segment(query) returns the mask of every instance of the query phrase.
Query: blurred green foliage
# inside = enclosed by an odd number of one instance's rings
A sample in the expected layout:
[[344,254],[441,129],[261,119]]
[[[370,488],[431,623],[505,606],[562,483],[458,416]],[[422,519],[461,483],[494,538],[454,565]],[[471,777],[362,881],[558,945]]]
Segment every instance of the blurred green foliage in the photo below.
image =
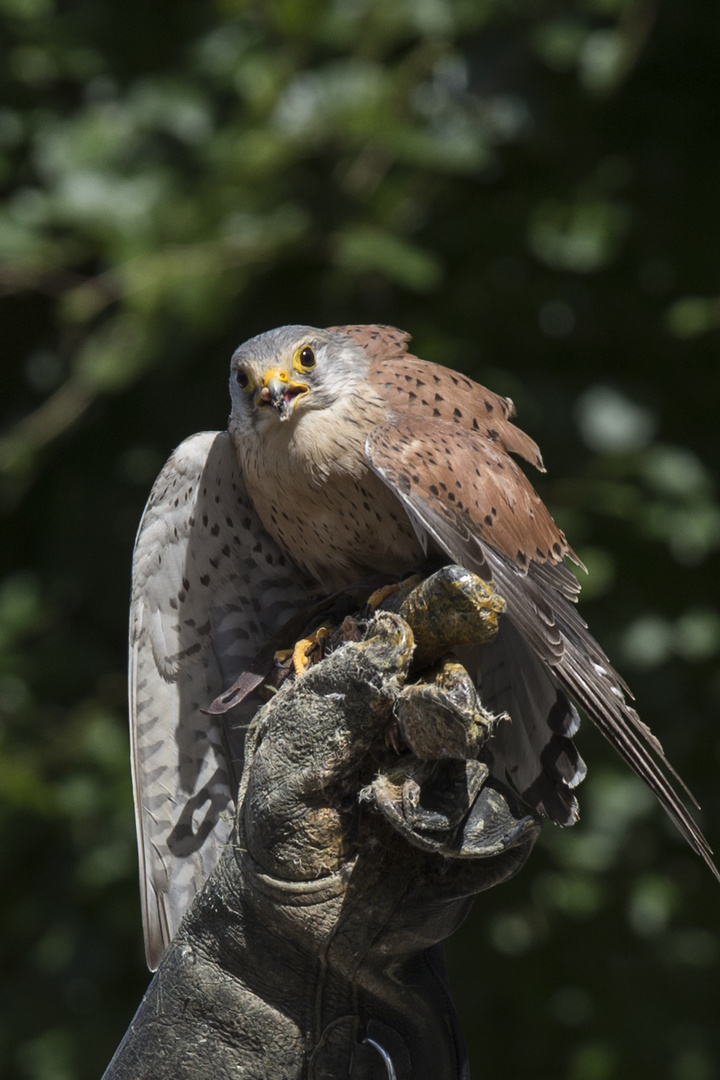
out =
[[[226,361],[239,340],[281,323],[391,322],[412,331],[419,354],[460,368],[516,400],[523,425],[541,442],[551,474],[538,485],[590,569],[584,612],[637,693],[640,710],[700,799],[710,839],[720,837],[719,735],[720,523],[717,482],[719,160],[717,139],[719,7],[699,0],[531,0],[214,0],[63,0],[1,0],[0,286],[3,316],[0,470],[2,581],[0,588],[0,927],[0,1073],[21,1080],[88,1080],[99,1075],[130,1020],[144,986],[125,719],[125,630],[132,538],[151,482],[170,449],[192,431],[226,424]],[[718,888],[595,734],[584,728],[579,741],[591,773],[581,792],[584,820],[572,831],[545,830],[539,850],[517,881],[482,899],[449,952],[476,1076],[562,1080],[709,1080],[720,1075]]]

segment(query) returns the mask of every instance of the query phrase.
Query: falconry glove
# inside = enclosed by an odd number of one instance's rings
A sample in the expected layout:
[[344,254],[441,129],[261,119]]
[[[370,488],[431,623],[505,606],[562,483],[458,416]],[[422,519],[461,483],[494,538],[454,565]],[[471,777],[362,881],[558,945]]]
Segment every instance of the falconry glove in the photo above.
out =
[[339,632],[346,643],[292,684],[285,684],[260,711],[249,731],[234,832],[163,957],[140,1009],[105,1076],[105,1080],[215,1080],[215,1076],[320,1080],[458,1080],[469,1076],[460,1029],[445,980],[440,944],[467,916],[475,894],[511,877],[524,863],[540,828],[534,817],[519,809],[508,788],[491,778],[483,749],[496,725],[509,722],[487,714],[465,669],[444,654],[450,640],[488,641],[495,636],[502,603],[477,577],[453,566],[438,573],[395,604],[404,616],[381,610],[366,628],[348,619]]

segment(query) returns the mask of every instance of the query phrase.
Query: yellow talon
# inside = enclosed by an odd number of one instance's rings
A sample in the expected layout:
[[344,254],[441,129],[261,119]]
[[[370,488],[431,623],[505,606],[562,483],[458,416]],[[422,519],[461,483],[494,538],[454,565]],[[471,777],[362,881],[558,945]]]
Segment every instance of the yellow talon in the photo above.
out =
[[370,595],[367,601],[367,605],[373,614],[384,600],[402,590],[413,588],[423,580],[422,575],[415,574],[410,577],[405,579],[401,582],[387,585],[378,589]]
[[[311,665],[322,657],[327,639],[329,635],[329,628],[321,626],[307,637],[299,640],[292,651],[294,669],[297,676],[304,674]],[[313,655],[317,651],[317,656]]]

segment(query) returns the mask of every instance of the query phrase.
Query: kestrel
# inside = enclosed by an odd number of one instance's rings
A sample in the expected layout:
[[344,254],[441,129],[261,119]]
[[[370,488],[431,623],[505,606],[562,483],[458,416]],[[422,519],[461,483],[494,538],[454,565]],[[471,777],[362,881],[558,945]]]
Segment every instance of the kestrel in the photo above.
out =
[[512,455],[544,471],[538,446],[512,422],[513,403],[457,373],[407,353],[409,334],[386,326],[283,327],[255,337],[238,348],[231,361],[229,432],[196,434],[180,445],[157,479],[139,529],[134,556],[130,677],[133,773],[140,854],[142,901],[148,963],[154,969],[194,894],[210,872],[229,833],[243,740],[242,726],[256,708],[245,700],[227,719],[204,712],[287,621],[323,595],[379,573],[398,576],[438,555],[491,581],[508,606],[496,642],[463,655],[487,707],[512,719],[498,726],[487,746],[495,776],[509,782],[532,808],[560,825],[573,824],[578,814],[574,789],[587,771],[572,742],[580,720],[571,699],[579,703],[621,756],[654,792],[687,841],[719,878],[707,841],[672,785],[673,772],[658,741],[625,699],[629,692],[576,610],[579,585],[566,560],[582,565]]

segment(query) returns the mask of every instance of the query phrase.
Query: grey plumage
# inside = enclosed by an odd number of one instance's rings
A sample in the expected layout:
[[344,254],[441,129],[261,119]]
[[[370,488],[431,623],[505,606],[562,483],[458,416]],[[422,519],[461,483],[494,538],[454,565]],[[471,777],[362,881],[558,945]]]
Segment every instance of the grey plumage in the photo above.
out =
[[202,712],[253,658],[261,645],[318,591],[316,586],[296,570],[259,524],[242,482],[234,448],[227,433],[207,432],[189,438],[173,454],[155,484],[139,528],[134,554],[130,638],[130,706],[132,762],[140,861],[141,894],[148,964],[153,970],[193,896],[212,868],[229,833],[243,750],[242,724],[249,718],[248,707],[236,709],[221,721]]

